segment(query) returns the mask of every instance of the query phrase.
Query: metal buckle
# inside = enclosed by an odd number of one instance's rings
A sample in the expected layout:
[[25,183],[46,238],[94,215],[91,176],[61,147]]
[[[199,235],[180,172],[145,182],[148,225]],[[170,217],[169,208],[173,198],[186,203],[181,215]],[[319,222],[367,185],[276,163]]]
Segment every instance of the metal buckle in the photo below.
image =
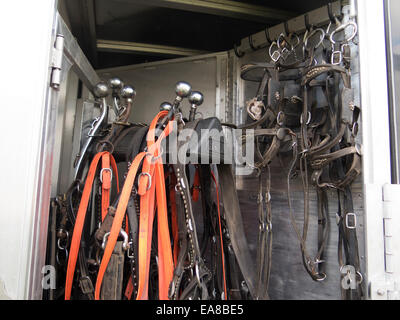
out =
[[100,172],[100,182],[103,183],[103,172],[105,171],[109,171],[111,176],[111,182],[113,178],[113,174],[111,168],[102,168]]
[[92,282],[89,276],[84,276],[79,279],[79,285],[81,289],[83,294],[87,295],[93,293],[94,291],[94,287]]
[[[126,251],[130,248],[128,236],[126,232],[122,229],[120,231],[120,235],[122,235],[124,239],[123,244],[123,249]],[[101,246],[103,250],[105,250],[107,242],[107,240],[110,234],[110,232],[108,232],[104,235],[102,244]]]
[[140,181],[141,177],[144,175],[146,175],[149,179],[147,190],[147,191],[150,190],[150,189],[152,185],[152,179],[151,175],[147,172],[143,172],[141,173],[140,173],[138,177],[138,181]]
[[332,53],[331,60],[331,64],[334,65],[340,65],[342,63],[343,59],[343,55],[342,51],[333,51]]
[[128,244],[127,256],[129,259],[133,259],[135,258],[134,253],[131,249],[133,246],[133,241],[130,241]]
[[[346,215],[345,222],[346,228],[351,229],[349,230],[353,230],[356,229],[357,225],[357,217],[355,213],[349,213]],[[352,216],[354,220],[354,224],[352,225],[349,224],[349,216]]]
[[[272,61],[277,62],[280,58],[281,56],[278,45],[276,41],[272,42],[269,48],[269,55]],[[278,50],[276,50],[273,52],[272,53],[272,49],[275,45]]]

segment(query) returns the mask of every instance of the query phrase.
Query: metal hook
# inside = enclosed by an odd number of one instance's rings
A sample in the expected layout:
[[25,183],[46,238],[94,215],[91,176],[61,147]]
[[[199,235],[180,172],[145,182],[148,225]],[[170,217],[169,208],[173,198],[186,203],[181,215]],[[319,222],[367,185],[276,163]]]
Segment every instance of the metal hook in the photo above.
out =
[[343,19],[342,18],[341,16],[337,17],[333,14],[333,10],[332,3],[328,3],[327,5],[328,13],[329,18],[332,24],[337,24],[335,25],[339,24],[339,20]]
[[269,29],[267,28],[264,30],[266,39],[268,42],[270,46],[273,42],[270,37]]
[[249,35],[248,39],[250,47],[253,51],[257,51],[257,48],[255,47],[254,46],[252,38],[252,35]]
[[311,23],[310,25],[309,19],[309,15],[307,12],[304,16],[305,23],[305,27],[307,31],[307,32],[311,32],[314,28],[314,27]]
[[289,37],[290,31],[289,30],[288,21],[285,21],[284,24],[284,29],[287,37],[288,35]]
[[261,45],[260,45],[256,47],[254,46],[252,38],[252,36],[251,34],[248,38],[250,47],[253,51],[256,51],[261,49],[265,49],[268,45],[263,46]]
[[243,57],[245,54],[244,52],[240,53],[239,54],[238,48],[236,43],[234,43],[234,51],[235,55],[239,58]]

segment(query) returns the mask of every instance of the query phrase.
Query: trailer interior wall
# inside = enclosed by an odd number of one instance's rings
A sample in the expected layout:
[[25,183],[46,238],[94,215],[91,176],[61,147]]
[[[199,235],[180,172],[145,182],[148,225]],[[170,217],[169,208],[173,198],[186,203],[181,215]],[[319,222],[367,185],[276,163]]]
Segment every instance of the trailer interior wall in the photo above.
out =
[[[338,241],[339,235],[336,217],[338,210],[337,194],[335,190],[329,190],[328,195],[329,201],[330,233],[325,255],[327,279],[320,283],[311,280],[304,268],[301,255],[300,244],[292,225],[288,206],[287,183],[287,166],[291,158],[290,152],[289,155],[276,158],[271,165],[272,187],[271,201],[272,205],[273,243],[270,295],[271,299],[309,299],[314,300],[341,299],[341,273],[338,261]],[[256,255],[257,234],[251,232],[253,226],[257,224],[258,217],[256,200],[258,195],[258,179],[255,173],[250,176],[237,176],[237,184],[246,226],[254,249],[253,255]],[[352,186],[354,206],[354,212],[357,216],[357,229],[362,272],[365,272],[363,189],[362,176]],[[237,78],[238,86],[238,102],[236,111],[238,124],[245,124],[247,119],[246,102],[254,97],[258,88],[258,83],[243,81],[238,74]],[[318,212],[317,195],[314,188],[310,188],[311,193],[310,204],[310,221],[307,242],[308,250],[314,255],[318,250]],[[300,174],[295,178],[291,179],[290,186],[293,206],[298,228],[302,228],[304,220],[304,190]],[[254,52],[248,45],[247,41],[243,38],[242,45],[239,49],[245,55],[237,60],[238,66],[254,62],[268,62],[268,48]],[[355,105],[360,106],[359,59],[357,45],[352,45],[352,65],[351,69],[352,77],[352,88],[354,89]],[[329,22],[327,21],[326,8],[322,8],[309,13],[309,18],[312,24],[327,30]],[[304,19],[299,18],[289,21],[289,30],[294,30],[302,38],[304,30]],[[270,29],[270,36],[274,39],[285,30],[281,24]],[[318,91],[316,100],[319,107],[324,107],[327,103],[322,91]],[[252,36],[257,41],[255,45],[266,45],[265,33]],[[351,110],[344,105],[344,116],[347,120],[352,118]],[[349,6],[343,7],[344,21],[350,18]],[[292,91],[290,87],[285,92],[285,98],[301,93]],[[334,10],[340,11],[340,3],[334,2]],[[321,63],[321,52],[316,55],[317,62]],[[359,133],[358,142],[362,145],[362,132]]]
[[0,299],[22,299],[35,298],[40,299],[42,292],[41,283],[35,283],[32,278],[40,279],[41,268],[44,264],[46,246],[48,207],[49,208],[51,176],[45,168],[53,163],[51,149],[54,141],[51,130],[54,119],[52,100],[56,94],[49,91],[51,47],[54,39],[54,20],[56,9],[55,0],[43,0],[41,1],[14,1],[1,3],[0,18],[1,38],[8,45],[2,48],[0,64],[4,76],[0,80],[5,101],[2,107],[2,134],[0,139],[3,150],[0,165],[2,169],[2,176],[0,183],[1,202],[0,207],[0,244]]

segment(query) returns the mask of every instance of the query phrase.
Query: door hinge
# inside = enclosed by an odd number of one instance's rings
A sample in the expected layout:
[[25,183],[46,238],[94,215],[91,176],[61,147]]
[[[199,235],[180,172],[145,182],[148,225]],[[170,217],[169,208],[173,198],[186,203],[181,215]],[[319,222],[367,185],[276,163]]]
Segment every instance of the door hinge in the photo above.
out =
[[384,235],[385,261],[385,269],[386,273],[390,274],[394,274],[396,270],[396,260],[400,252],[396,252],[399,248],[396,242],[396,227],[398,214],[400,203],[400,185],[392,185],[388,184],[383,187],[383,213]]
[[384,238],[385,272],[385,280],[381,279],[381,281],[373,281],[370,288],[371,298],[373,299],[396,300],[400,299],[400,255],[399,234],[400,221],[398,212],[400,207],[400,185],[392,185],[388,184],[383,187],[383,222]]
[[51,73],[50,86],[55,89],[58,90],[60,86],[61,82],[62,64],[63,60],[64,40],[64,36],[60,34],[59,33],[56,37],[52,54],[51,62],[51,66],[52,70]]

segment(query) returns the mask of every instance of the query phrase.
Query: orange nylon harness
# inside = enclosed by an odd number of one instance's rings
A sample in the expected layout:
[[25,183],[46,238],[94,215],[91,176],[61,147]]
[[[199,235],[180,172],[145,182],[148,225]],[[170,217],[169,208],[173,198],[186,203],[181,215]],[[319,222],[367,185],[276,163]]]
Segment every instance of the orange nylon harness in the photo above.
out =
[[[173,123],[169,122],[164,130],[156,142],[154,131],[159,119],[166,116],[169,112],[160,112],[153,121],[149,129],[148,140],[148,151],[140,153],[134,160],[128,172],[120,197],[108,240],[100,266],[97,278],[95,290],[95,299],[99,300],[101,286],[106,269],[118,238],[132,189],[139,168],[143,160],[142,174],[139,177],[139,188],[138,192],[141,197],[140,208],[139,239],[139,285],[137,299],[148,299],[148,289],[149,271],[151,248],[152,228],[154,219],[155,205],[157,199],[159,250],[159,295],[160,299],[168,299],[168,287],[173,275],[173,266],[172,253],[169,235],[164,175],[162,162],[159,157],[162,140],[166,138],[173,130]],[[155,180],[155,184],[151,183]]]
[[79,252],[82,233],[84,225],[89,201],[98,164],[101,158],[102,160],[102,169],[101,173],[102,187],[102,220],[104,218],[109,206],[111,183],[111,174],[110,163],[117,180],[117,188],[119,193],[119,187],[117,166],[114,157],[108,152],[101,152],[96,154],[89,168],[77,215],[70,247],[70,252],[67,269],[65,289],[65,300],[70,300],[73,280],[76,266],[77,258]]

